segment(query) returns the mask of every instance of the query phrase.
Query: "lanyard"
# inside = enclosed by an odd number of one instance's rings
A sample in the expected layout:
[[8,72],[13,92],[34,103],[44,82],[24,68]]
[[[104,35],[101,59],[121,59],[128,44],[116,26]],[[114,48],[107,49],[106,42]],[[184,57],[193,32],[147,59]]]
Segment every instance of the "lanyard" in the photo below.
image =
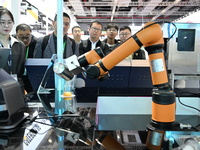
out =
[[[10,49],[10,52],[7,62],[9,69],[10,74],[12,74],[12,49]],[[0,42],[0,47],[4,47],[1,41]],[[11,48],[11,44],[7,45]]]
[[28,57],[29,49],[29,45],[26,50],[26,58],[25,56],[26,60]]
[[66,44],[66,40],[63,44],[63,55],[64,53],[65,48]]
[[9,71],[11,75],[12,73],[12,50],[11,48],[10,53],[7,63],[9,67]]
[[[25,59],[29,58],[28,57],[29,49],[29,45],[26,49],[26,54]],[[27,75],[27,72],[25,67],[24,74],[22,75]]]

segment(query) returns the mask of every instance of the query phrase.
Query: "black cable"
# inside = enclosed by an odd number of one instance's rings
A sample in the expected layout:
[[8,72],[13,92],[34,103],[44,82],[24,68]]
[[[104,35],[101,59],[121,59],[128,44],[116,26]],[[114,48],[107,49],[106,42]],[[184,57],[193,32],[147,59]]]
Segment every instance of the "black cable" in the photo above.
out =
[[[37,120],[43,119],[58,118],[63,118],[67,117],[74,118],[79,118],[77,117],[82,118],[88,120],[90,122],[91,126],[95,128],[96,129],[98,128],[95,121],[86,116],[82,116],[74,114],[70,114],[58,115],[56,114],[52,116],[48,116],[37,118],[39,115],[47,111],[44,111],[46,110],[39,112],[37,115],[32,118],[31,118],[27,124],[29,124],[33,122],[39,123],[45,125],[53,127],[60,130],[72,132],[74,132],[69,129],[71,128],[61,128],[57,125],[53,125],[45,123],[38,121]],[[49,129],[43,133],[43,134],[47,132],[51,129],[53,128],[51,128]],[[34,131],[32,132],[36,132],[38,131]],[[26,129],[26,126],[25,127]]]
[[200,112],[200,109],[198,109],[192,106],[188,105],[185,104],[181,102],[180,98],[181,94],[190,94],[194,96],[199,96],[199,94],[188,92],[182,92],[178,94],[178,99],[179,103],[186,107],[188,107],[192,109],[194,109]]
[[196,128],[200,127],[200,124],[199,124],[194,128]]
[[[38,121],[35,120],[34,122],[49,126],[54,127],[49,129],[43,133],[39,133],[35,130],[33,129],[29,129],[30,131],[36,134],[43,134],[54,128],[62,131],[67,132],[78,133],[76,132],[78,131],[75,131],[71,130],[71,125],[70,128],[66,128],[65,126],[65,128],[61,126],[60,128],[59,124],[57,125],[53,125]],[[84,136],[82,134],[86,135],[86,139],[85,140],[87,139],[87,132],[84,128],[84,126],[81,125],[83,123],[76,124],[79,122],[75,121],[74,119],[76,118],[74,116],[73,119],[74,121],[72,122],[72,126],[75,126],[80,125],[82,126],[79,127],[82,129],[80,132],[81,133],[77,132],[80,134],[80,136],[78,140],[78,141],[85,143],[85,141],[83,140],[82,142],[82,138],[84,139]],[[81,118],[83,118],[88,119],[88,117],[81,116]],[[95,126],[91,124],[91,128],[92,126],[96,128],[97,128],[95,124]],[[89,119],[88,121],[91,123],[92,121],[90,118]],[[41,118],[35,118],[38,119],[43,119]],[[84,131],[86,132],[83,132]]]
[[175,24],[173,23],[170,24],[174,25],[175,29],[174,33],[168,38],[167,42],[173,37],[177,30],[177,28]]
[[190,128],[196,131],[200,131],[200,130],[196,128],[199,126],[193,127],[193,126]]
[[166,41],[167,42],[174,36],[177,30],[177,28],[175,24],[171,22],[164,22],[162,23],[167,23],[171,24],[175,27],[175,31],[174,32]]
[[37,118],[38,116],[44,112],[45,112],[47,111],[42,111],[37,114],[37,115],[30,119],[30,123],[34,122]]
[[44,134],[50,130],[54,128],[62,131],[69,132],[74,132],[67,128],[63,129],[65,128],[61,128],[55,125],[48,124],[43,122],[38,121],[34,120],[36,121],[32,121],[38,123],[52,127],[52,128],[49,129],[42,133],[40,133],[33,129],[27,129],[27,127],[25,126],[23,127],[30,131],[34,133],[40,134]]
[[[54,118],[57,117],[62,117],[60,118],[67,117],[71,117],[75,118],[79,117],[87,120],[90,122],[91,126],[95,127],[97,129],[98,128],[94,120],[90,119],[89,117],[77,115],[69,114],[65,114],[67,115],[59,115],[44,117],[38,118],[37,117],[34,122],[38,122],[36,120],[41,119],[48,119],[54,117]],[[56,127],[58,126],[53,126]]]

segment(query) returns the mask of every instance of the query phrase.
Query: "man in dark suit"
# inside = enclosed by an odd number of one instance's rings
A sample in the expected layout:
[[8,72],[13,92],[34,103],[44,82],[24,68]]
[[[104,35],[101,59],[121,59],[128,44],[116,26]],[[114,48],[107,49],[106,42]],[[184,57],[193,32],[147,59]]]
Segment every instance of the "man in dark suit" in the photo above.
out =
[[16,35],[13,36],[15,37],[19,40],[20,40],[25,44],[26,48],[26,58],[33,58],[33,53],[37,42],[37,38],[33,35],[32,34],[32,30],[30,26],[26,24],[22,23],[23,24],[19,24],[16,28]]
[[[22,23],[23,24],[19,24],[16,28],[16,35],[13,36],[15,37],[19,40],[20,40],[25,44],[26,48],[26,59],[29,58],[33,58],[33,55],[35,47],[37,42],[37,38],[33,35],[32,34],[32,30],[30,26],[26,24]],[[26,72],[26,71],[25,69],[24,76],[23,74],[22,79],[24,83],[24,87],[27,93],[32,92],[33,90],[28,76]]]
[[[56,15],[53,22],[54,30],[54,31],[52,34],[44,36],[45,37],[38,38],[38,39],[34,52],[34,58],[51,58],[53,54],[57,54],[57,15]],[[71,21],[70,17],[67,13],[63,12],[63,51],[62,49],[63,54],[63,58],[67,58],[73,55],[79,55],[78,43],[74,41],[75,40],[67,36],[67,33],[70,26],[70,21]]]

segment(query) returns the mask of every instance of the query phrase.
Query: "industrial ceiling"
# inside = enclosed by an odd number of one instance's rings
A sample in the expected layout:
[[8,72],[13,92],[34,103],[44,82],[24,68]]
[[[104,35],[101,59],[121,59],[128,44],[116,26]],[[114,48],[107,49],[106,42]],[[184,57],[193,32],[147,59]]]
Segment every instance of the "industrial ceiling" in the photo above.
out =
[[103,23],[107,23],[111,22],[118,23],[127,23],[131,24],[132,23],[140,25],[147,22],[151,21],[162,22],[173,22],[199,10],[200,6],[200,0],[64,0],[64,6],[69,13],[76,19],[77,23],[90,23],[95,20],[97,20]]
[[[88,26],[91,22],[96,20],[100,21],[103,25],[110,23],[110,22],[117,23],[119,26],[124,24],[129,25],[133,24],[136,26],[140,26],[145,23],[150,21],[161,22],[174,22],[200,10],[200,0],[63,0],[63,7],[64,7],[63,11],[67,12],[71,17],[74,22],[79,24],[82,27],[86,29],[87,28],[82,26]],[[50,25],[57,11],[57,0],[40,0],[40,2],[33,0],[22,0],[21,6],[23,9],[21,13],[26,13],[26,9],[33,9],[33,7],[38,10],[38,23],[45,24],[46,20],[45,10],[48,10],[49,23]],[[53,15],[50,18],[50,13]]]

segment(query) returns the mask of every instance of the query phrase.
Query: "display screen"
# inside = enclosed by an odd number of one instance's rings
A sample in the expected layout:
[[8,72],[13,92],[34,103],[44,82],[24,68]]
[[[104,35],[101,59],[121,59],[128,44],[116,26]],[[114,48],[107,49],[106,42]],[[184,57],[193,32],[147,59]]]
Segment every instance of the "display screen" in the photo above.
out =
[[178,32],[178,38],[177,45],[178,43],[177,50],[180,51],[189,51],[193,52],[194,51],[195,43],[195,29],[179,29]]

